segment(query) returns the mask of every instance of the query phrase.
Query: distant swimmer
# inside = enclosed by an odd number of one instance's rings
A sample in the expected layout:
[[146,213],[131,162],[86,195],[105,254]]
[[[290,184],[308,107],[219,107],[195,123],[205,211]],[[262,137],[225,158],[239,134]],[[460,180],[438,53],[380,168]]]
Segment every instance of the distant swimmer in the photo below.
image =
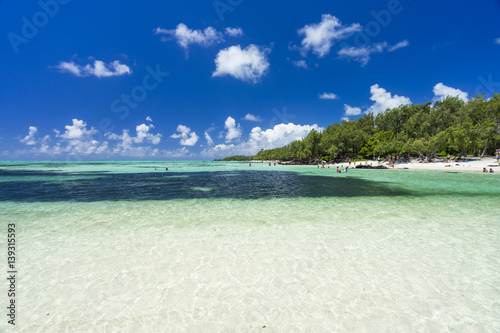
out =
[[251,167],[251,162],[249,162],[249,167]]
[[165,168],[166,171],[168,171],[168,168]]

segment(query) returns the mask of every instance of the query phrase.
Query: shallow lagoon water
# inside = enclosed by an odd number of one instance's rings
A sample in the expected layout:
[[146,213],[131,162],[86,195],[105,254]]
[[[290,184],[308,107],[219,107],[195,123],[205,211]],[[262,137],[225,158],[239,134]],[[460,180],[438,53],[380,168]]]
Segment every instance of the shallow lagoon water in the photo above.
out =
[[[337,174],[334,169],[318,169],[311,167],[270,167],[260,164],[232,163],[202,162],[101,163],[0,164],[0,218],[4,230],[7,223],[16,222],[18,243],[18,330],[26,332],[65,331],[85,332],[96,331],[249,332],[253,331],[376,332],[496,332],[500,330],[500,276],[499,179],[496,175],[413,172],[406,170],[352,170],[345,174]],[[0,330],[8,328],[4,319]]]

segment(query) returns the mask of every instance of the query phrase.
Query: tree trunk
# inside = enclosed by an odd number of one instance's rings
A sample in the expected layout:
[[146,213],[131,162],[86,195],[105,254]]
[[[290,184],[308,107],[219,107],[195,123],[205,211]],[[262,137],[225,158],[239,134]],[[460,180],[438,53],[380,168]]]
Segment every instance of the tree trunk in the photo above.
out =
[[487,140],[483,151],[481,155],[481,158],[483,158],[487,150],[488,145],[488,141]]

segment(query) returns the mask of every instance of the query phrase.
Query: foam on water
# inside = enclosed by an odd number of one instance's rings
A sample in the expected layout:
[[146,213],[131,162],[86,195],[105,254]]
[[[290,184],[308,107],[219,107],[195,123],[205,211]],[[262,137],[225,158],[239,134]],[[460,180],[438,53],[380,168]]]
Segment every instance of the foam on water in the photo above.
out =
[[[398,332],[461,331],[494,332],[500,330],[500,231],[498,219],[498,178],[485,178],[480,175],[386,172],[355,172],[347,175],[385,184],[378,195],[369,189],[370,195],[351,196],[281,197],[264,199],[208,198],[171,200],[85,201],[24,202],[17,200],[0,202],[1,228],[14,221],[18,228],[18,329],[24,332],[65,331],[78,332],[101,331],[241,332],[258,331],[285,332],[293,331]],[[392,186],[401,189],[398,195],[384,195]],[[7,329],[5,319],[0,325],[1,330]],[[308,168],[303,174],[320,172]],[[0,287],[7,291],[6,281]]]

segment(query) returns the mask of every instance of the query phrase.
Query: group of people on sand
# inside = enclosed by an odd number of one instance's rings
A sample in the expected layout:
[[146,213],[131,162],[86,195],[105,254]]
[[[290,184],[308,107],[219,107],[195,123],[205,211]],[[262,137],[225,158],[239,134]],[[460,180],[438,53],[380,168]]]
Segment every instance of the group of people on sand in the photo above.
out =
[[487,172],[492,173],[494,173],[493,169],[491,167],[488,172],[487,168],[483,168],[483,171],[481,172],[485,173],[489,173]]

